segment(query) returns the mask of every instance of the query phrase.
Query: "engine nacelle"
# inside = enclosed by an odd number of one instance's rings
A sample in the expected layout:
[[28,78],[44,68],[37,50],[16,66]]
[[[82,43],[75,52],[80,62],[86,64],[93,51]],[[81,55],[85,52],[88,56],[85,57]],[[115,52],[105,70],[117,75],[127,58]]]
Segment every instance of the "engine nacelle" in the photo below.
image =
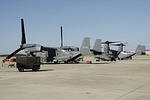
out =
[[42,46],[37,44],[26,44],[22,46],[24,47],[22,48],[25,48],[25,52],[41,52],[42,50]]

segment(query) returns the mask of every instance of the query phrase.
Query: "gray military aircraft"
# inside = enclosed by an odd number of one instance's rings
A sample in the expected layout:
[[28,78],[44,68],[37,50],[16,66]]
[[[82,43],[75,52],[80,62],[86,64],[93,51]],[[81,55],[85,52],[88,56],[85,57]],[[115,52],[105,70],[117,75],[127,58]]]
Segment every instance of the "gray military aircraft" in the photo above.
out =
[[[56,63],[61,62],[69,63],[72,62],[77,62],[77,58],[81,56],[82,55],[82,51],[87,51],[88,47],[87,49],[88,43],[85,42],[90,39],[87,37],[84,38],[80,51],[73,51],[65,50],[61,47],[47,47],[37,44],[26,44],[26,38],[25,34],[24,21],[25,20],[21,19],[21,23],[22,37],[21,44],[19,48],[9,55],[2,61],[5,62],[5,60],[9,59],[17,53],[22,50],[26,50],[25,51],[29,57],[29,55],[30,55],[34,56],[39,57],[41,58],[41,62],[47,62],[45,63],[52,62]],[[83,52],[83,54],[85,53],[87,52]]]
[[[93,49],[91,49],[91,50],[95,56],[96,60],[97,61],[101,60],[108,61],[116,61],[116,59],[122,60],[124,59],[128,59],[128,58],[132,59],[132,56],[135,55],[135,52],[123,52],[123,46],[127,46],[126,45],[124,45],[128,43],[113,44],[111,43],[116,43],[120,41],[110,42],[111,41],[101,42],[101,39],[96,39],[95,43],[93,47]],[[110,49],[110,44],[111,44],[115,46],[119,46],[118,50],[114,50]],[[104,52],[101,51],[101,45],[102,43],[107,45],[104,46]]]
[[126,46],[127,42],[126,43],[122,44],[124,43],[116,44],[112,44],[115,46],[119,46],[118,51],[119,52],[120,52],[118,56],[118,60],[131,59],[133,58],[131,57],[135,55],[135,52],[127,52],[123,51],[123,46]]
[[135,51],[137,53],[135,54],[141,55],[145,55],[146,53],[145,54],[146,46],[144,45],[138,45]]
[[[87,54],[94,54],[94,55],[96,59],[96,61],[102,60],[107,61],[116,61],[116,59],[115,59],[117,55],[116,54],[114,50],[110,50],[109,45],[111,42],[107,41],[105,42],[101,42],[101,39],[96,39],[95,43],[94,44],[93,49],[88,48],[90,49],[85,51],[87,51]],[[102,52],[101,48],[102,48],[101,44],[102,46],[102,43],[106,43],[105,47],[104,48],[104,52]],[[87,47],[90,47],[90,39],[88,40],[89,42],[88,41],[89,45],[88,43],[89,46]]]
[[[116,58],[119,52],[117,52],[115,51],[110,49],[109,44],[112,43],[117,43],[115,42],[111,42],[107,41],[105,42],[101,42],[101,39],[96,39],[95,43],[93,47],[93,49],[91,49],[91,52],[95,55],[96,61],[104,60],[105,61],[116,61]],[[101,47],[102,43],[107,45],[104,46],[104,52],[102,52]]]

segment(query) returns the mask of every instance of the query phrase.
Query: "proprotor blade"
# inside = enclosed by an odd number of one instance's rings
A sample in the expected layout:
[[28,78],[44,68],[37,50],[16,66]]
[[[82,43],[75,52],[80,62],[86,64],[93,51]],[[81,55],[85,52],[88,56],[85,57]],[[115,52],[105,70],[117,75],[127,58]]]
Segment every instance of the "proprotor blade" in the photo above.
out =
[[62,29],[62,25],[61,27],[61,47],[63,47],[63,36]]
[[111,41],[106,41],[101,43],[106,44],[108,44],[121,42],[122,41],[117,41],[109,42]]
[[21,46],[20,48],[16,50],[5,58],[9,59],[17,53],[22,50]]
[[25,20],[21,19],[21,25],[22,37],[21,43],[22,45],[26,43],[25,30],[24,25],[24,21]]
[[126,45],[128,42],[124,43],[122,43],[116,44],[112,44],[110,45],[117,46],[128,46]]

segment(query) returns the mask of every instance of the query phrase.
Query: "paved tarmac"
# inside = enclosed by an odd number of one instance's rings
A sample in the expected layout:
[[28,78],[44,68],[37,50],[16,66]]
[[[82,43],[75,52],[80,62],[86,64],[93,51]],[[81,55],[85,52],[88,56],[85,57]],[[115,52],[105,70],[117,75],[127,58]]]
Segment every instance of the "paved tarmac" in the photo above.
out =
[[0,64],[0,100],[150,100],[150,56],[134,56],[132,60],[128,60],[112,62],[100,62],[96,63],[92,57],[85,57],[85,61],[88,60],[92,60],[94,64],[87,64],[83,62],[80,64],[49,64],[41,65],[40,71],[34,72],[30,70],[26,70],[25,72],[18,72],[17,68],[9,67],[5,63],[3,67]]

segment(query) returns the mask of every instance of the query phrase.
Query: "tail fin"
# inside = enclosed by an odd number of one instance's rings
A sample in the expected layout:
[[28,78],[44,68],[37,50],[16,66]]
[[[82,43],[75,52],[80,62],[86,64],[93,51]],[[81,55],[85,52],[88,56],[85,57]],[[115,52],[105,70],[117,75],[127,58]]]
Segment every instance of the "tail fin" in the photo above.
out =
[[21,19],[21,25],[22,37],[21,44],[25,44],[26,43],[25,30],[24,25],[24,21],[25,20]]
[[142,46],[140,45],[138,45],[135,51],[137,55],[138,53],[140,56],[142,52],[141,49]]
[[146,46],[144,45],[142,45],[142,55],[143,55],[147,54],[145,53],[146,49]]
[[145,55],[145,51],[146,47],[143,45],[138,45],[135,51],[135,53],[141,55]]
[[102,42],[101,44],[101,39],[96,39],[95,44],[94,43],[93,49],[99,52],[101,52],[101,46]]
[[90,38],[89,37],[85,37],[83,40],[80,50],[81,54],[90,54]]

